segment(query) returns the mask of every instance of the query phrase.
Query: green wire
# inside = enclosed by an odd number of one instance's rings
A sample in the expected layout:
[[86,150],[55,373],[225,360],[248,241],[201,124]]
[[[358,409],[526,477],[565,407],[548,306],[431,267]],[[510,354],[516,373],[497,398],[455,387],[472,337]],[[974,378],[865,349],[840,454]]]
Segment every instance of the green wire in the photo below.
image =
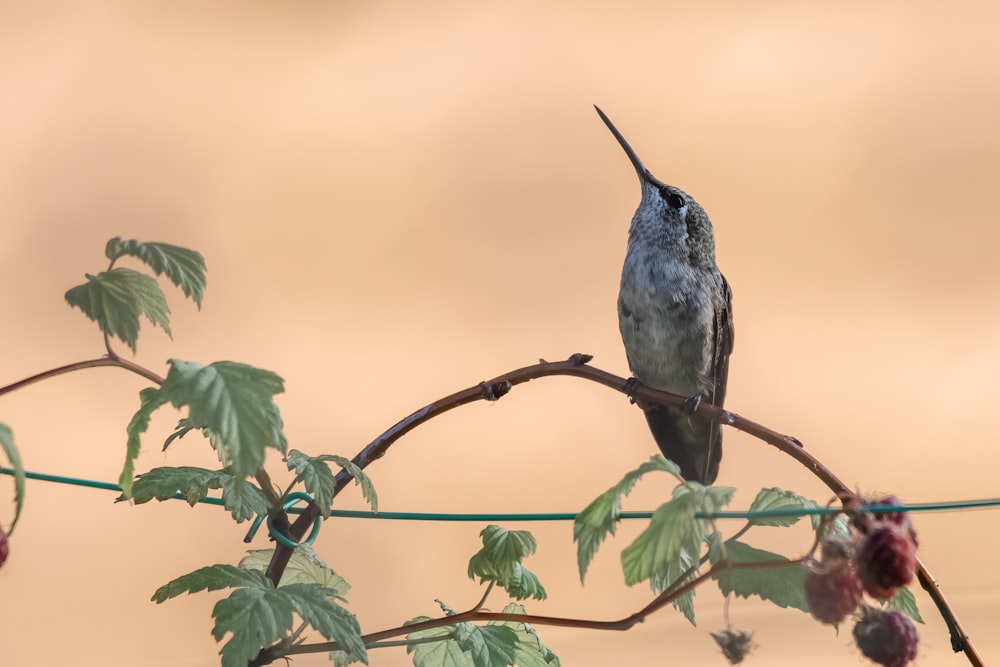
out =
[[[430,521],[472,521],[476,522],[493,521],[513,522],[524,521],[570,521],[576,519],[577,513],[464,513],[380,512],[349,510],[332,510],[330,516],[345,518]],[[942,511],[993,508],[1000,507],[1000,498],[932,503],[902,504],[895,506],[871,506],[867,508],[874,513],[905,511],[909,512]],[[840,508],[809,508],[762,510],[753,512],[739,511],[721,511],[709,514],[698,514],[698,518],[727,519],[794,518],[812,515],[839,514]],[[117,484],[42,473],[25,472],[25,478],[120,492],[121,488]],[[620,512],[620,519],[649,519],[653,512],[646,511]],[[197,502],[213,505],[223,506],[221,498],[205,497]],[[304,509],[297,507],[291,507],[286,510],[292,514],[300,514]],[[13,469],[0,467],[0,474],[14,475]],[[182,494],[176,493],[174,499],[185,499]]]

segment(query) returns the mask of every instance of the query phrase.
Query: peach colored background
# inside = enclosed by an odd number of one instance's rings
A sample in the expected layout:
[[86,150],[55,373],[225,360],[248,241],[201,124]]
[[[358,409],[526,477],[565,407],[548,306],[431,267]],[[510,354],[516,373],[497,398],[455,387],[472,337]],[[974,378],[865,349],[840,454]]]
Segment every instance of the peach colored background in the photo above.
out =
[[[996,183],[1000,174],[999,6],[983,2],[425,3],[292,1],[281,3],[5,3],[0,10],[0,265],[3,383],[102,352],[98,329],[61,300],[65,290],[104,267],[103,244],[112,235],[177,243],[203,252],[210,270],[203,312],[169,289],[175,340],[146,326],[136,360],[163,373],[165,359],[238,360],[278,371],[288,383],[280,402],[292,447],[351,455],[378,433],[424,402],[513,368],[579,351],[595,354],[595,366],[626,373],[614,306],[627,226],[639,196],[635,175],[590,105],[601,103],[655,174],[695,195],[715,220],[720,264],[734,288],[737,341],[730,374],[729,408],[800,438],[847,481],[917,502],[997,496],[995,404],[1000,314]],[[185,666],[217,664],[209,614],[219,594],[202,594],[155,606],[147,600],[158,585],[204,564],[239,561],[244,531],[219,510],[173,502],[132,508],[107,493],[34,481],[0,581],[0,659],[5,667],[43,664]],[[655,450],[639,413],[618,395],[585,382],[551,378],[519,388],[501,402],[453,412],[408,437],[370,469],[386,511],[576,511]],[[478,588],[464,576],[482,525],[337,520],[325,525],[317,547],[352,585],[351,606],[368,632],[396,625],[412,615],[436,613],[435,596],[461,609],[477,600]],[[31,387],[0,399],[0,419],[12,427],[29,470],[115,480],[142,379],[116,370],[92,370]],[[921,551],[988,661],[1000,658],[995,511],[920,515]],[[722,626],[722,599],[708,588],[697,595],[698,629],[669,609],[626,634],[539,629],[566,665],[722,663],[706,633]],[[600,618],[623,617],[649,599],[648,589],[624,587],[616,554],[641,527],[630,523],[599,553],[585,587],[578,585],[570,524],[515,525],[535,531],[541,552],[529,562],[552,596],[537,612]],[[862,661],[847,631],[837,636],[800,613],[736,599],[729,609],[737,626],[756,632],[756,665],[852,665]],[[825,489],[776,451],[736,432],[729,434],[720,482],[740,488],[735,504],[746,507],[759,487],[781,485],[825,501]],[[155,419],[138,466],[213,464],[208,448],[194,436],[158,451],[178,415],[163,410]],[[925,617],[919,665],[962,665],[928,599],[917,593]],[[761,531],[754,543],[794,554],[809,538],[802,531]],[[649,480],[634,493],[627,508],[652,508],[669,491],[663,480]],[[372,651],[373,666],[408,664],[401,648]],[[362,506],[353,488],[341,506]],[[326,664],[314,655],[295,665]]]

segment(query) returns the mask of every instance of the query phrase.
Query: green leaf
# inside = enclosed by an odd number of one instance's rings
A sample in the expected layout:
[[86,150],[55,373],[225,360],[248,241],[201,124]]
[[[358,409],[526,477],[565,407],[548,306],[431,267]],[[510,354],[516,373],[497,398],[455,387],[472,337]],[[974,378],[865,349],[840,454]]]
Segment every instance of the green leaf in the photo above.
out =
[[329,467],[321,457],[312,457],[294,449],[289,451],[286,460],[288,468],[296,473],[296,480],[301,480],[305,486],[307,492],[312,495],[322,517],[329,517],[335,486],[335,478]]
[[[656,591],[663,591],[669,588],[677,591],[696,577],[696,568],[699,558],[699,554],[682,551],[677,559],[669,562],[663,575],[650,580],[651,587]],[[695,588],[671,599],[671,605],[683,614],[688,621],[694,626],[696,625],[694,606]]]
[[240,523],[267,514],[269,510],[269,504],[266,496],[260,488],[246,479],[239,479],[225,472],[220,471],[220,477],[222,484],[222,494],[221,499],[224,507],[229,511],[236,522]]
[[192,299],[200,309],[206,283],[206,264],[201,254],[185,248],[162,243],[144,243],[134,240],[124,240],[116,236],[107,243],[105,253],[108,259],[114,261],[125,255],[136,257],[145,263],[158,275],[164,274],[173,284],[182,289],[186,296]]
[[528,531],[509,531],[497,525],[490,525],[480,533],[484,547],[470,558],[468,569],[468,576],[474,580],[478,576],[481,582],[492,581],[506,589],[509,594],[516,599],[531,597],[543,600],[546,596],[545,591],[537,577],[521,565],[520,561],[525,557],[534,553],[536,548],[536,541]]
[[[219,489],[222,485],[220,477],[225,473],[195,467],[158,467],[137,476],[132,488],[132,500],[138,505],[154,500],[162,501],[174,498],[179,492],[191,507],[207,496],[210,489]],[[124,493],[118,500],[126,500]]]
[[514,568],[512,574],[505,584],[501,584],[506,590],[510,596],[516,600],[523,600],[529,598],[543,600],[547,598],[547,594],[545,590],[537,576],[521,564],[517,564]]
[[[731,500],[734,489],[727,487],[705,487],[700,484],[691,482],[675,487],[672,500],[658,508],[654,513],[647,528],[621,554],[622,567],[628,586],[648,579],[652,589],[657,592],[679,589],[694,575],[699,558],[701,543],[709,534],[711,522],[695,517],[699,513],[709,514],[717,511]],[[674,599],[673,604],[694,624],[693,589]]]
[[12,431],[7,425],[0,423],[0,447],[13,468],[15,489],[15,513],[9,529],[5,532],[9,535],[13,534],[23,506],[26,478],[19,452],[15,445]]
[[126,459],[117,482],[122,489],[122,499],[127,499],[131,497],[133,492],[134,463],[141,450],[141,434],[147,430],[153,412],[170,400],[157,388],[147,388],[140,391],[140,407],[130,421],[126,429],[128,437],[127,444]]
[[661,590],[672,583],[669,574],[677,571],[677,563],[684,557],[692,557],[700,552],[700,544],[706,533],[705,521],[694,517],[702,508],[701,498],[704,494],[700,491],[690,491],[687,487],[677,486],[672,500],[660,506],[653,514],[648,527],[620,555],[627,585],[631,585],[649,579],[655,590]]
[[[308,545],[300,544],[295,549],[278,584],[279,588],[286,585],[296,583],[306,583],[317,584],[333,590],[338,597],[346,595],[351,586],[346,581],[328,566],[318,554]],[[240,561],[239,566],[243,568],[265,572],[274,554],[274,549],[252,550]]]
[[638,480],[646,473],[657,470],[679,475],[679,466],[658,454],[636,469],[627,473],[620,482],[599,496],[578,514],[574,522],[574,539],[578,544],[577,552],[581,583],[583,583],[589,565],[601,544],[609,533],[614,535],[620,517],[622,497],[628,495]]
[[[208,495],[210,489],[222,489],[221,502],[237,522],[242,522],[267,513],[269,508],[267,498],[257,486],[244,479],[237,479],[224,470],[213,471],[195,467],[160,467],[143,474],[138,475],[131,490],[132,498],[137,505],[155,499],[161,501],[172,499],[179,493],[192,507]],[[120,501],[128,499],[124,493],[116,500]]]
[[[529,624],[506,621],[491,621],[487,624],[507,627],[514,632],[516,638],[514,663],[520,667],[560,667],[560,662],[557,656],[553,653],[542,643],[535,630]],[[524,606],[514,603],[510,603],[502,609],[500,613],[513,614],[525,614]]]
[[[415,631],[407,635],[407,640],[416,643],[407,645],[407,653],[414,653],[414,667],[506,667],[515,663],[517,637],[516,632],[505,624],[489,624],[481,626],[466,622],[453,625]],[[431,620],[428,616],[422,616],[407,621],[405,626]],[[441,602],[442,608],[450,609]],[[428,642],[429,638],[437,640]]]
[[[793,512],[799,510],[811,509],[815,506],[814,502],[792,492],[773,487],[761,490],[749,508],[749,512]],[[799,521],[802,515],[782,514],[772,516],[763,516],[750,519],[751,525],[766,526],[776,526],[783,527],[792,525]]]
[[[202,428],[208,431],[222,463],[236,479],[241,481],[255,473],[263,462],[266,448],[271,446],[285,454],[287,444],[279,411],[272,396],[283,391],[283,380],[272,372],[233,362],[221,361],[209,365],[170,359],[170,371],[160,388],[145,389],[141,393],[142,405],[128,426],[129,456],[122,478],[129,471],[138,449],[139,436],[148,428],[150,413],[168,401],[176,407],[188,406],[189,415],[182,423],[182,428]],[[239,499],[244,487],[232,486],[233,499]],[[243,508],[227,505],[237,515],[242,515]],[[121,483],[127,498],[129,490],[127,484]],[[127,481],[131,484],[131,473]]]
[[154,593],[152,600],[159,603],[184,593],[236,588],[229,596],[215,604],[213,616],[216,620],[212,635],[220,642],[228,633],[233,635],[221,648],[222,664],[226,667],[243,667],[265,647],[288,636],[292,628],[294,612],[328,639],[337,641],[352,656],[363,661],[367,659],[356,618],[335,602],[338,591],[315,583],[295,583],[276,589],[261,571],[226,565],[212,565],[182,576],[161,587]]
[[354,658],[345,651],[339,650],[335,650],[328,653],[328,658],[334,667],[348,667],[348,665],[358,662],[358,658]]
[[355,483],[361,486],[363,496],[371,507],[373,512],[378,512],[378,505],[377,494],[373,484],[370,478],[363,470],[350,460],[344,457],[336,455],[325,455],[319,458],[326,460],[332,460],[355,479]]
[[517,637],[513,630],[505,626],[495,625],[478,626],[471,623],[458,623],[455,630],[455,641],[461,649],[469,654],[475,667],[507,667],[514,664]]
[[[828,527],[828,534],[836,537],[847,538],[851,536],[847,517],[842,514],[835,516],[831,522],[829,515],[815,514],[810,514],[811,527],[814,531],[818,530],[822,522],[825,520]],[[806,509],[821,509],[825,507],[814,501],[804,499]]]
[[307,623],[318,631],[326,639],[336,641],[349,655],[357,660],[367,663],[366,647],[361,637],[360,627],[355,616],[335,602],[336,591],[313,583],[290,583],[280,588],[279,593],[283,595],[297,614]]
[[894,597],[887,601],[881,600],[879,601],[893,609],[898,609],[917,622],[923,624],[924,622],[919,612],[914,595],[910,589],[905,587],[898,588]]
[[230,595],[216,604],[212,614],[216,621],[212,631],[216,641],[221,641],[228,633],[233,634],[220,650],[222,667],[244,667],[259,654],[260,650],[287,636],[291,631],[293,623],[293,607],[289,600],[273,588],[237,588]]
[[[746,563],[785,562],[789,565],[769,568],[721,571],[715,577],[723,594],[728,596],[731,592],[745,598],[755,595],[780,607],[792,607],[808,613],[809,609],[805,597],[804,586],[807,569],[799,563],[793,563],[784,556],[756,548],[736,540],[729,540],[725,542],[726,553],[731,563]],[[710,550],[710,558],[713,564],[719,562],[722,554],[717,545],[717,541],[713,541]]]
[[[422,641],[427,643],[407,644],[407,652],[413,654],[414,667],[476,667],[470,655],[462,650],[455,639],[456,630],[454,626],[441,626],[429,629],[415,631],[406,635],[407,641]],[[431,617],[421,616],[407,621],[406,625],[427,621]],[[431,639],[438,640],[426,642]]]
[[145,316],[151,324],[160,326],[170,336],[169,311],[162,291],[153,277],[128,269],[118,268],[95,275],[86,274],[87,282],[67,291],[65,298],[70,305],[80,308],[89,318],[95,321],[107,336],[120,338],[135,354],[140,315]]
[[225,588],[246,587],[252,587],[262,589],[272,588],[268,579],[260,572],[249,570],[226,564],[219,564],[204,567],[177,578],[159,588],[150,599],[158,604],[185,593],[193,593],[203,591],[212,591]]

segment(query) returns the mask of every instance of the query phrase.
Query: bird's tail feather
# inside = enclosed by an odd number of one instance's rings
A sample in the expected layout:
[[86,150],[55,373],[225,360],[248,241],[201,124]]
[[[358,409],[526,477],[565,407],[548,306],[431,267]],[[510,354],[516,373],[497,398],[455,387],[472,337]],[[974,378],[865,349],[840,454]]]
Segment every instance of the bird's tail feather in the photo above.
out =
[[688,415],[681,409],[662,406],[658,406],[645,411],[645,415],[654,439],[664,456],[678,464],[685,480],[700,482],[707,485],[712,484],[716,479],[722,454],[721,438],[721,425],[693,415]]

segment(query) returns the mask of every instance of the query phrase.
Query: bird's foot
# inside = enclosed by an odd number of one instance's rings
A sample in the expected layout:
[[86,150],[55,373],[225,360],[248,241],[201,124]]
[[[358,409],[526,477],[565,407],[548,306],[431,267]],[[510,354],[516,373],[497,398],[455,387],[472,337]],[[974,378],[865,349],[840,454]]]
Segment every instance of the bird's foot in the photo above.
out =
[[702,395],[695,395],[685,399],[683,409],[684,413],[689,416],[693,415],[696,412],[702,401]]
[[637,402],[634,393],[641,384],[636,377],[629,377],[623,385],[623,392],[628,396],[630,403],[634,404]]

